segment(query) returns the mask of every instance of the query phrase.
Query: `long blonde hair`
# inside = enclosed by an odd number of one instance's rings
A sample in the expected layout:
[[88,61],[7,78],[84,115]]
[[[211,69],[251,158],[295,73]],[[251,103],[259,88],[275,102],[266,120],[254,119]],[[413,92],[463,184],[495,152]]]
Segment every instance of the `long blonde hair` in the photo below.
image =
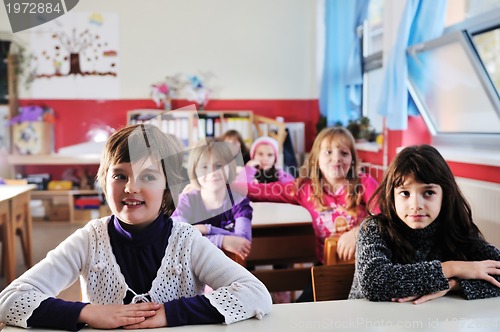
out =
[[346,198],[346,210],[352,210],[361,204],[363,191],[359,187],[359,173],[358,175],[359,160],[355,148],[355,142],[351,133],[345,127],[333,127],[323,129],[317,136],[313,144],[310,154],[302,167],[297,182],[297,190],[301,190],[300,189],[306,180],[310,180],[312,185],[313,190],[308,200],[313,201],[318,209],[323,211],[331,208],[324,204],[324,200],[325,192],[323,188],[323,175],[319,167],[319,156],[322,144],[325,140],[329,144],[338,142],[348,147],[352,157],[352,164],[346,176],[349,183]]

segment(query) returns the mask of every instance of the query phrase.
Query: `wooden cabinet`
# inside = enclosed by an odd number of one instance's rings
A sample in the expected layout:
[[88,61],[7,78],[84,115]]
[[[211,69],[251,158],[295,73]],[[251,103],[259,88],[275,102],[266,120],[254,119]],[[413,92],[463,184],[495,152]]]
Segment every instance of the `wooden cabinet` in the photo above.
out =
[[81,222],[89,221],[91,219],[100,217],[105,210],[101,209],[101,205],[86,209],[78,209],[76,206],[76,200],[78,197],[87,196],[94,197],[98,196],[97,191],[93,190],[36,190],[31,193],[31,199],[41,201],[46,215],[41,219],[48,221],[58,221]]
[[219,137],[227,131],[232,129],[237,130],[241,134],[247,145],[251,145],[254,136],[253,129],[254,116],[252,111],[187,111],[177,110],[165,112],[160,110],[141,109],[129,111],[127,115],[127,124],[134,124],[147,122],[157,126],[164,132],[174,135],[180,139],[185,146],[192,146],[199,140],[206,137]]
[[[88,209],[87,208],[81,209],[77,208],[76,199],[83,197],[95,197],[99,195],[96,190],[34,190],[31,195],[32,202],[33,200],[41,201],[41,206],[37,207],[43,207],[44,216],[39,219],[50,221],[58,221],[81,222],[111,214],[106,205],[94,206]],[[97,155],[66,156],[58,155],[10,155],[7,159],[11,168],[11,175],[16,174],[19,168],[30,165],[51,165],[55,166],[66,165],[99,165],[101,156]],[[33,214],[36,221],[36,214]]]

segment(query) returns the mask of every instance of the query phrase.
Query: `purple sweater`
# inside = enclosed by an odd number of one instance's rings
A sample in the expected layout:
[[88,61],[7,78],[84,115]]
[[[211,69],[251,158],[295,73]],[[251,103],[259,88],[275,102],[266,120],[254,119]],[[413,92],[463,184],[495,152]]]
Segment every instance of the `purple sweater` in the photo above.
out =
[[222,248],[222,240],[224,236],[229,235],[239,236],[247,239],[251,241],[251,222],[253,210],[247,197],[239,196],[234,196],[228,190],[228,196],[220,208],[213,210],[207,210],[201,196],[201,192],[197,190],[180,195],[176,210],[172,215],[172,219],[193,224],[204,224],[209,226],[209,231],[206,237],[219,248]]
[[[119,220],[113,216],[108,226],[108,231],[113,252],[128,285],[132,289],[138,294],[145,293],[149,290],[163,259],[172,227],[172,220],[161,215],[147,228],[133,232],[128,232],[124,230]],[[28,320],[28,327],[44,327],[77,331],[85,325],[78,323],[80,312],[87,303],[67,301],[55,298],[48,298],[40,304]],[[206,297],[201,294],[195,297],[178,299],[164,303],[168,326],[174,326],[195,324],[224,323],[224,317],[211,305]],[[134,295],[128,294],[124,300],[125,304],[129,303]]]

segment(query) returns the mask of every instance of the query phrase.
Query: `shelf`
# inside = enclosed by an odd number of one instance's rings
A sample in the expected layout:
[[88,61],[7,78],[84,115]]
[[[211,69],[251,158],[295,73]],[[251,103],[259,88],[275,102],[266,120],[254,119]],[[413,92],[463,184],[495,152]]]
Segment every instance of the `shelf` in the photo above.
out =
[[37,197],[35,198],[47,196],[49,197],[58,196],[66,196],[87,195],[96,195],[98,194],[96,190],[92,190],[88,189],[90,190],[34,190],[32,193],[32,197]]
[[[41,200],[43,205],[43,211],[44,213],[43,220],[78,222],[84,220],[89,220],[93,218],[98,217],[107,212],[102,209],[103,205],[98,209],[82,210],[75,208],[75,197],[89,195],[98,195],[97,191],[92,189],[82,190],[35,190],[31,192],[31,200]],[[63,165],[100,165],[100,154],[95,153],[83,154],[79,155],[75,153],[74,155],[51,154],[49,155],[9,155],[7,158],[8,162],[12,169],[12,174],[16,174],[16,167],[31,165],[39,166],[44,165],[56,166]]]
[[132,110],[127,113],[127,125],[135,124],[147,122],[160,128],[163,132],[171,134],[175,136],[187,147],[193,146],[201,139],[207,137],[219,137],[228,130],[233,129],[237,130],[242,136],[246,144],[251,145],[253,138],[253,112],[244,110],[224,111],[217,111],[213,110],[207,111],[184,111],[180,110],[168,111],[140,109],[141,110]]
[[[31,192],[31,200],[41,200],[49,203],[45,206],[51,209],[51,212],[45,212],[45,217],[48,218],[48,215],[56,215],[60,218],[61,214],[66,216],[56,220],[66,220],[70,222],[75,222],[87,220],[101,216],[101,210],[102,204],[99,209],[79,209],[75,207],[75,197],[82,195],[98,195],[97,191],[93,190],[35,190]],[[89,216],[79,216],[83,213],[90,212],[95,210],[98,214],[92,217],[91,213]]]
[[49,155],[9,155],[7,158],[9,164],[13,166],[14,165],[96,165],[100,164],[100,155],[96,154],[83,155],[77,156],[70,156],[54,154]]

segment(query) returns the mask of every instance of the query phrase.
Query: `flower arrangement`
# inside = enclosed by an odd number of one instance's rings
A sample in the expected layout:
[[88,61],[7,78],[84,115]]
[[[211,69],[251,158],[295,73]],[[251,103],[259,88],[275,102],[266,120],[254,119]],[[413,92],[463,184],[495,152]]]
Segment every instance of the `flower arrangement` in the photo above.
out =
[[203,110],[206,106],[208,102],[210,93],[211,91],[205,85],[200,77],[196,75],[191,76],[187,76],[187,81],[183,89],[187,100],[196,102],[199,110]]
[[159,82],[151,85],[151,96],[154,102],[156,103],[157,107],[162,107],[162,105],[165,110],[170,110],[171,108],[171,98],[170,94],[171,92],[169,87],[166,82]]
[[211,74],[197,75],[183,75],[177,74],[173,76],[167,76],[164,81],[162,81],[152,84],[151,89],[151,97],[158,107],[162,107],[166,110],[171,110],[171,102],[172,98],[184,98],[190,101],[196,102],[199,110],[201,110],[205,108],[208,102],[211,91],[204,82],[210,78]]

